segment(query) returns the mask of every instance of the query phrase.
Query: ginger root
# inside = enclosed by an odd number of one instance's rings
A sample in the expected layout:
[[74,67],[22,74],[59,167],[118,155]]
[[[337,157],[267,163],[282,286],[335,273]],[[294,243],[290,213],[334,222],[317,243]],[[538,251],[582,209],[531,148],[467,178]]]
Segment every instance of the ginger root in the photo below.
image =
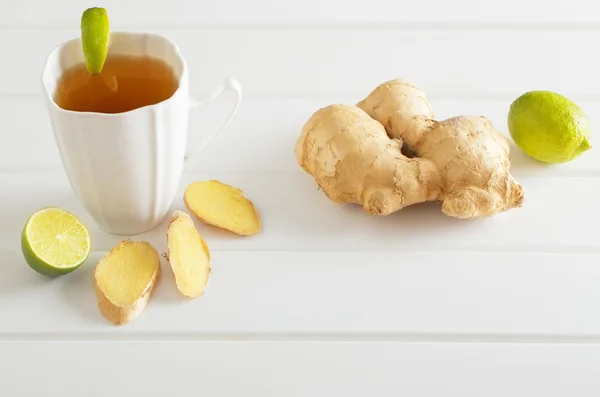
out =
[[175,210],[172,215],[167,232],[168,254],[167,258],[173,271],[177,287],[181,294],[187,297],[194,298],[200,296],[204,293],[211,269],[210,264],[210,255],[208,247],[205,241],[198,232],[195,227],[193,220],[186,212]]
[[319,187],[330,200],[339,203],[355,203],[361,205],[370,214],[388,215],[410,205],[425,202],[442,202],[442,212],[449,216],[464,219],[490,216],[522,205],[524,198],[523,187],[510,175],[509,140],[496,131],[489,119],[479,116],[459,116],[440,121],[435,120],[434,114],[423,92],[418,87],[399,79],[382,83],[364,99],[355,105],[335,104],[317,110],[304,125],[294,149],[298,164],[315,179]]
[[261,229],[261,223],[257,210],[251,201],[244,196],[242,191],[239,189],[215,180],[208,181],[198,181],[191,184],[187,187],[184,193],[184,203],[187,209],[198,219],[206,223],[235,233],[239,235],[251,235],[259,233]]
[[156,250],[148,242],[134,242],[127,239],[119,243],[99,261],[95,269],[94,284],[99,310],[104,317],[116,325],[121,325],[130,322],[139,316],[147,305],[161,274],[160,258]]

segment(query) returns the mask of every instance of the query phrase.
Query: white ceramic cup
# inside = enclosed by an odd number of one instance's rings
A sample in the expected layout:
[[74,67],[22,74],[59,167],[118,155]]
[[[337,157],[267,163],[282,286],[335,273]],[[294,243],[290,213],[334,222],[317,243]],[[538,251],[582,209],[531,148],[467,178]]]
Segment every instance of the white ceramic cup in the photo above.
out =
[[[186,161],[202,152],[227,125],[237,110],[241,97],[241,89],[239,83],[233,79],[227,79],[204,101],[196,101],[189,96],[187,65],[176,44],[163,35],[144,33],[112,32],[109,54],[149,55],[164,60],[172,67],[179,80],[179,87],[172,97],[157,104],[115,114],[63,110],[53,99],[58,81],[65,69],[84,61],[79,37],[56,47],[47,57],[42,76],[42,84],[56,142],[67,177],[76,196],[102,230],[110,234],[133,235],[147,231],[160,224],[168,213],[178,191],[181,175]],[[188,147],[188,117],[190,108],[215,101],[226,91],[234,93],[236,98],[233,108],[219,129],[211,132],[197,131],[201,137],[199,145]]]

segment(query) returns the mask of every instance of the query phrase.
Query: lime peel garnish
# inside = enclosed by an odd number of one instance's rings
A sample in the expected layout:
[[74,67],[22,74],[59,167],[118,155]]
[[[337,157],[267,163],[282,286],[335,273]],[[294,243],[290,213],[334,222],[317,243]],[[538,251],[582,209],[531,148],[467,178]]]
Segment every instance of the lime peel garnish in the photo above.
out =
[[81,20],[81,34],[82,48],[84,56],[86,68],[90,74],[96,75],[102,72],[107,56],[109,46],[110,34],[110,25],[108,15],[106,9],[99,7],[93,7],[85,10],[82,15]]

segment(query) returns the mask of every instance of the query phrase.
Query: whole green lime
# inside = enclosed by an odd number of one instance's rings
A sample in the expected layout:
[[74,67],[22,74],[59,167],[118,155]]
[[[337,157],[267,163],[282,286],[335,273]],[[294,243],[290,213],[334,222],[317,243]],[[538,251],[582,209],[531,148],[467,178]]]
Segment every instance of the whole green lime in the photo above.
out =
[[573,160],[592,147],[589,142],[591,128],[588,118],[579,106],[569,99],[557,93],[548,91],[530,91],[520,96],[511,104],[508,116],[508,128],[511,136],[517,146],[527,154],[535,159],[547,163],[563,163]]

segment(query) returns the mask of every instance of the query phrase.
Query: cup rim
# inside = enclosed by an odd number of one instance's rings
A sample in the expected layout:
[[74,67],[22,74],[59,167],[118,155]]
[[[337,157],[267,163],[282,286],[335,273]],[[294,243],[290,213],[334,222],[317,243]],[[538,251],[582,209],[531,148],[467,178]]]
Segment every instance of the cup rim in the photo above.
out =
[[178,79],[179,84],[177,88],[170,97],[154,104],[142,106],[137,108],[122,112],[114,113],[109,113],[90,111],[76,111],[62,108],[56,102],[53,97],[53,93],[48,88],[45,83],[45,78],[51,57],[66,46],[81,40],[81,38],[77,37],[64,41],[56,46],[47,54],[41,74],[42,86],[46,100],[53,109],[67,114],[86,115],[104,117],[120,117],[154,107],[160,107],[173,100],[178,96],[183,88],[180,82],[187,78],[188,69],[186,61],[182,54],[178,45],[166,35],[152,32],[134,31],[111,31],[110,36],[144,36],[155,37],[169,43],[172,47],[176,56],[181,63],[182,67],[181,73]]

